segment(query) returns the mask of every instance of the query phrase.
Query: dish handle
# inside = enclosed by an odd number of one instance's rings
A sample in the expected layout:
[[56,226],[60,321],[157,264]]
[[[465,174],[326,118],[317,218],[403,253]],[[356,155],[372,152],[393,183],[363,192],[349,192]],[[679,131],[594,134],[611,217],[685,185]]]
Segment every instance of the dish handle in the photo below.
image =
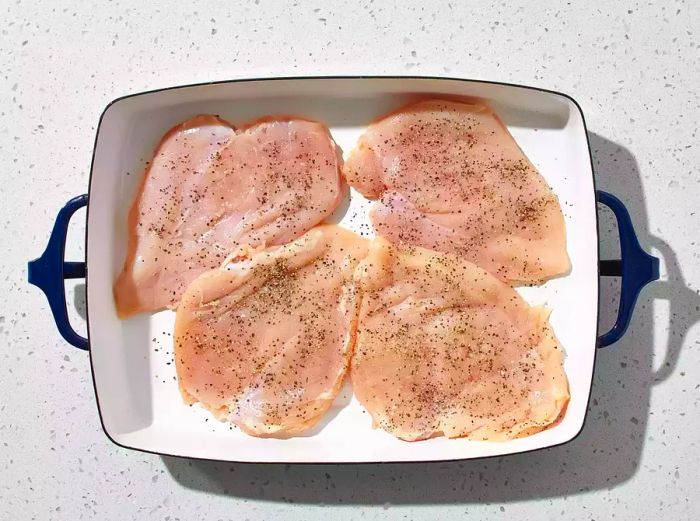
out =
[[86,278],[86,262],[68,262],[64,260],[66,236],[70,219],[77,210],[87,205],[88,201],[88,195],[84,194],[71,199],[58,213],[49,241],[43,254],[38,258],[28,263],[28,282],[40,288],[46,296],[59,332],[67,342],[82,350],[89,350],[89,341],[77,333],[70,324],[67,312],[64,279]]
[[598,337],[598,348],[606,347],[618,341],[625,333],[629,325],[636,301],[639,294],[645,285],[659,279],[659,259],[650,255],[642,249],[637,238],[629,213],[623,203],[616,197],[609,193],[602,191],[596,191],[597,201],[603,204],[612,210],[616,218],[619,232],[621,258],[613,260],[601,260],[599,266],[599,276],[607,276],[622,277],[620,302],[616,322],[609,331]]

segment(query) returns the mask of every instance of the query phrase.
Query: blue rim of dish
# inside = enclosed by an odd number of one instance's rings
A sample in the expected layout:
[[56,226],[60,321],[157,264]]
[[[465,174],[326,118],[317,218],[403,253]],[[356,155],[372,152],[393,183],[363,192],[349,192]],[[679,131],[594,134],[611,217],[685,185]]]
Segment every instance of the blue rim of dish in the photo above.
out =
[[[592,178],[594,197],[597,190],[594,172],[594,167],[587,127],[583,111],[577,101],[568,94],[543,88],[505,82],[436,76],[330,75],[332,76],[306,76],[246,78],[187,84],[144,91],[119,97],[110,102],[101,113],[97,126],[93,148],[88,185],[88,202],[86,210],[85,243],[85,256],[87,268],[88,250],[88,235],[91,189],[96,148],[104,116],[111,106],[120,101],[143,95],[188,88],[231,83],[241,83],[266,81],[317,80],[354,80],[358,79],[381,80],[437,80],[454,81],[520,88],[533,91],[560,96],[572,102],[581,116],[587,146]],[[257,464],[280,465],[286,464],[303,465],[336,465],[407,464],[438,463],[464,461],[477,461],[487,459],[535,452],[560,446],[574,441],[582,432],[587,419],[595,370],[595,363],[598,349],[597,342],[600,326],[596,323],[593,365],[586,406],[586,411],[580,428],[576,434],[564,442],[537,448],[497,455],[481,456],[472,458],[438,459],[402,461],[387,460],[383,461],[364,461],[358,462],[336,461],[280,462],[224,460],[161,452],[125,445],[116,441],[105,428],[96,384],[90,339],[89,298],[88,275],[85,279],[87,336],[92,381],[101,428],[108,439],[114,444],[122,448],[155,455],[207,461],[243,464]],[[595,210],[597,256],[600,261],[600,241],[598,212]],[[600,296],[598,292],[596,307],[596,316],[600,315]],[[600,262],[598,262],[597,273],[600,286]]]

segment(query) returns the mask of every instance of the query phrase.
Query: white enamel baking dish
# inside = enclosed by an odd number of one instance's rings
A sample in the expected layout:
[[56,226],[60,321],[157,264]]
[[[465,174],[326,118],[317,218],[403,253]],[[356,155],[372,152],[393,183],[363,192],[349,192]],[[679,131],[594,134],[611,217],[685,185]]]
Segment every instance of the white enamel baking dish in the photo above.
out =
[[[72,199],[59,214],[45,254],[29,264],[29,281],[45,290],[60,332],[68,342],[89,352],[99,413],[105,433],[116,445],[161,454],[244,462],[372,462],[454,460],[510,454],[550,447],[573,439],[582,429],[586,413],[597,346],[612,343],[624,333],[638,292],[646,283],[658,277],[658,260],[641,251],[625,209],[615,197],[595,191],[590,153],[583,113],[576,102],[564,94],[516,85],[456,79],[413,77],[337,77],[240,80],[170,88],[118,98],[105,109],[98,126],[88,194]],[[116,316],[111,287],[124,259],[126,240],[126,214],[153,149],[165,131],[180,121],[200,113],[216,113],[236,125],[267,114],[292,114],[325,122],[346,155],[369,122],[416,97],[453,95],[481,97],[491,103],[525,152],[559,196],[565,214],[572,273],[539,287],[518,289],[531,304],[543,304],[552,309],[551,322],[566,351],[565,370],[570,383],[571,402],[561,423],[533,436],[506,442],[435,439],[412,443],[401,441],[382,431],[372,429],[370,419],[346,387],[319,426],[305,436],[288,439],[257,439],[217,421],[197,406],[186,407],[179,397],[172,358],[173,311],[120,320]],[[600,274],[622,276],[622,303],[615,328],[598,339],[598,278]],[[620,227],[622,260],[599,262],[596,197],[615,211]],[[63,279],[87,276],[88,339],[80,338],[67,321]],[[86,263],[63,261],[66,227],[74,210],[87,204]],[[338,223],[367,235],[366,211],[370,203],[353,191],[350,202],[336,214]]]

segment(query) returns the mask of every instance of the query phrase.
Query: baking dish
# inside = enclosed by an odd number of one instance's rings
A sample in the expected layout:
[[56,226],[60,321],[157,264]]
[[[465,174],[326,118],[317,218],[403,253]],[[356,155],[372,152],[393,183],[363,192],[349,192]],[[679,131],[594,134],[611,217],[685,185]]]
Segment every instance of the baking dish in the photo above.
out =
[[[503,455],[539,449],[565,443],[578,435],[585,421],[596,350],[619,340],[627,328],[637,295],[645,284],[658,278],[658,260],[640,249],[629,215],[620,201],[610,194],[595,191],[590,151],[582,110],[572,98],[561,93],[517,85],[472,80],[419,77],[324,77],[239,80],[176,87],[126,96],[109,104],[100,118],[93,155],[88,194],[71,199],[59,213],[45,253],[29,264],[29,281],[44,290],[61,335],[72,345],[89,351],[99,415],[106,435],[119,446],[162,454],[232,461],[259,462],[373,462],[451,460]],[[353,397],[348,383],[320,424],[305,436],[287,439],[262,439],[250,437],[224,423],[216,422],[201,408],[184,406],[178,393],[171,348],[174,313],[170,311],[118,320],[112,297],[112,284],[122,265],[126,247],[126,216],[146,163],[162,134],[176,123],[199,113],[215,113],[236,124],[270,114],[291,114],[326,122],[339,146],[347,153],[370,121],[422,95],[480,97],[490,103],[559,197],[565,214],[572,273],[538,287],[518,288],[531,304],[543,304],[552,309],[551,322],[566,351],[565,369],[570,383],[571,400],[561,423],[535,435],[506,442],[435,439],[409,444],[370,427],[370,419]],[[598,276],[622,276],[622,295],[617,319],[613,329],[598,337]],[[81,338],[68,323],[63,279],[86,277],[88,338]],[[621,247],[621,260],[599,260],[596,200],[610,207],[618,219]],[[65,262],[63,256],[68,223],[75,210],[87,205],[86,262]],[[355,192],[335,220],[350,229],[367,231],[369,202]]]

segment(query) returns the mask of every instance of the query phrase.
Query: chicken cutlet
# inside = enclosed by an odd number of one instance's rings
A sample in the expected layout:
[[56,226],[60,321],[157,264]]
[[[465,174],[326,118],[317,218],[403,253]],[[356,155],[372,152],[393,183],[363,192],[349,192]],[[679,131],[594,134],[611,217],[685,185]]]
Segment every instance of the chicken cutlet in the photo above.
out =
[[236,424],[246,433],[260,437],[297,434],[312,427],[330,407],[342,384],[352,351],[359,303],[353,280],[354,269],[367,252],[368,240],[335,225],[323,225],[315,228],[289,244],[261,251],[201,275],[188,287],[177,310],[175,329],[175,359],[179,385],[184,400],[188,403],[199,402],[218,418]]
[[371,210],[370,217],[376,232],[394,243],[402,243],[460,255],[509,283],[537,283],[568,272],[570,267],[567,251],[564,218],[557,198],[538,171],[524,154],[497,115],[485,104],[438,100],[426,100],[408,106],[371,125],[361,138],[345,164],[344,172],[349,184],[369,198],[378,199]]
[[465,437],[476,440],[505,440],[532,434],[545,428],[557,420],[569,401],[568,384],[563,369],[563,351],[548,322],[548,311],[531,307],[510,287],[475,265],[452,254],[436,252],[416,247],[393,245],[379,236],[372,241],[368,255],[357,267],[355,277],[362,295],[355,351],[352,361],[351,378],[356,396],[372,417],[373,424],[404,440],[415,441],[442,435],[450,438]]
[[170,130],[159,145],[131,209],[128,222],[128,251],[123,269],[114,287],[116,307],[120,317],[176,306],[189,283],[202,273],[219,266],[233,251],[250,247],[257,248],[288,243],[303,234],[332,213],[340,202],[342,194],[340,163],[335,144],[325,126],[311,121],[292,119],[264,120],[237,132],[227,123],[213,116],[198,116]]

